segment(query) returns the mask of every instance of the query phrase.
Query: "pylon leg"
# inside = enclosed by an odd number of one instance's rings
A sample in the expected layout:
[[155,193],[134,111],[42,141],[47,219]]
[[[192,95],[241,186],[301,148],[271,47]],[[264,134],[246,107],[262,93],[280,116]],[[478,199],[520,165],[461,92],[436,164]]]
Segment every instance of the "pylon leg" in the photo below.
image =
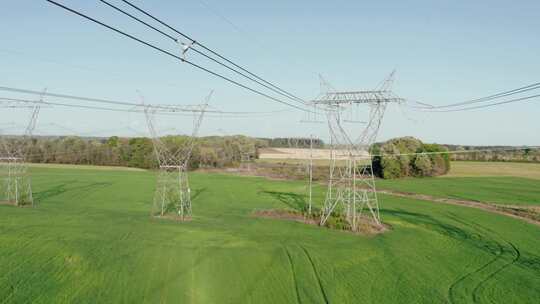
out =
[[182,167],[164,167],[166,168],[161,168],[158,174],[153,206],[152,211],[152,216],[165,217],[171,217],[181,221],[190,219],[192,214],[191,207],[191,197],[188,180],[187,179],[187,173]]
[[0,178],[2,181],[0,184],[0,200],[20,207],[34,206],[34,202],[32,194],[32,189],[29,176],[27,173],[27,166],[22,159],[16,158],[4,158],[4,160],[0,161]]

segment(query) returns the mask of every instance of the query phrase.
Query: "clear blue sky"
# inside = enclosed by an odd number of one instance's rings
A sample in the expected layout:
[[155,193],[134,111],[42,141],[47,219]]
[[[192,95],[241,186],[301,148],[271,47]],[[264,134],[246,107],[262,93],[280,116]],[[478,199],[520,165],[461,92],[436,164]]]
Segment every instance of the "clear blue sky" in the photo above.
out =
[[[397,69],[395,92],[402,97],[438,105],[486,95],[540,81],[540,1],[287,1],[220,1],[214,0],[168,1],[132,0],[164,20],[268,79],[306,99],[315,97],[319,91],[318,76],[319,72],[338,89],[371,89],[393,69]],[[231,111],[265,111],[280,110],[284,107],[217,79],[68,13],[42,0],[20,0],[0,2],[0,65],[2,73],[0,85],[71,94],[137,101],[139,89],[149,103],[191,104],[200,102],[211,89],[215,90],[212,106]],[[540,99],[469,112],[445,113],[418,113],[395,106],[389,109],[378,139],[410,135],[428,142],[474,144],[540,145]],[[42,110],[37,133],[62,133],[69,129],[84,135],[135,135],[129,128],[145,132],[144,118],[139,115],[54,108]],[[203,122],[202,134],[243,134],[257,136],[307,136],[311,133],[327,138],[326,126],[300,124],[303,114],[293,111],[272,116],[236,119],[210,117]],[[63,3],[171,50],[175,50],[174,44],[106,7],[97,0],[57,0]],[[176,128],[183,133],[189,133],[189,117],[162,119],[162,128]],[[24,123],[24,111],[1,109],[0,123]],[[191,54],[191,60],[210,67],[207,62]],[[119,0],[109,0],[119,5]]]

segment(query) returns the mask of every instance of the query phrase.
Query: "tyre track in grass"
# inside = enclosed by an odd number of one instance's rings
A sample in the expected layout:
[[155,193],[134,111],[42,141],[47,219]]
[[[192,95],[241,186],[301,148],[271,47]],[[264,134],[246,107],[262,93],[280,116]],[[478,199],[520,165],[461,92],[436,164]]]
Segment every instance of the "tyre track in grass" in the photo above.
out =
[[156,275],[159,275],[159,261],[163,258],[161,256],[164,252],[163,248],[158,248],[153,251],[148,251],[147,254],[149,257],[148,259],[152,262],[148,263],[151,264],[150,268],[148,272],[146,283],[144,289],[142,303],[151,303],[152,297],[156,291],[153,288],[152,284]]
[[[20,287],[24,288],[27,283],[33,278],[42,274],[42,270],[49,264],[53,262],[56,256],[50,256],[43,259],[39,265],[35,263],[36,255],[43,257],[47,251],[44,243],[42,246],[36,246],[36,238],[32,237],[28,237],[26,243],[20,248],[27,248],[24,258],[18,264],[5,275],[6,280],[10,281],[8,295],[4,298],[2,303],[10,303],[9,300],[16,295],[17,291]],[[21,275],[21,270],[25,270],[26,266],[31,273],[28,275]],[[11,254],[10,258],[16,257],[18,250],[14,250],[15,254]],[[13,280],[9,280],[11,275]],[[34,268],[38,268],[38,270],[32,269]]]
[[194,289],[195,281],[195,275],[196,259],[199,254],[200,248],[201,247],[197,247],[194,251],[194,253],[191,257],[191,261],[190,266],[191,264],[190,271],[190,282],[191,282],[189,290],[189,303],[194,303],[195,301],[195,287]]
[[[511,242],[502,237],[500,234],[488,228],[476,223],[467,223],[463,221],[459,221],[466,225],[471,227],[475,226],[484,231],[495,236],[501,240],[509,245],[512,250],[512,259],[510,262],[506,263],[497,269],[493,271],[476,285],[472,292],[472,299],[474,303],[478,303],[481,301],[479,292],[483,289],[485,284],[492,279],[499,273],[508,267],[514,264],[518,261],[521,256],[519,249]],[[503,250],[500,255],[502,259],[504,253],[504,249],[509,249],[502,246],[497,242],[502,249]],[[495,303],[491,299],[490,302]]]
[[[14,284],[15,287],[19,286],[26,287],[29,283],[33,283],[38,278],[44,274],[46,269],[49,265],[54,264],[55,260],[60,257],[56,254],[55,256],[51,256],[45,259],[38,268],[38,269],[33,271],[31,275],[18,279]],[[44,280],[39,283],[32,284],[32,293],[40,292],[37,297],[43,296],[42,288],[37,289],[36,287],[39,286],[41,287],[46,281]],[[25,302],[29,296],[32,296],[32,294],[24,294]],[[12,293],[11,296],[15,295],[15,293]],[[31,302],[35,302],[33,299]],[[10,302],[5,302],[8,303]]]
[[[35,237],[26,237],[25,241],[21,241],[19,247],[10,251],[5,257],[5,261],[11,261],[16,260],[13,258],[20,256],[20,252],[29,252],[31,247],[31,246],[35,245]],[[3,280],[7,280],[22,267],[32,261],[33,257],[30,256],[16,264],[14,263],[9,263],[8,266],[11,266],[9,270],[1,275],[4,277],[0,280],[0,284]]]
[[[453,219],[462,224],[469,227],[475,231],[482,233],[486,237],[490,236],[495,236],[507,244],[512,248],[512,260],[491,271],[475,285],[471,293],[471,298],[473,303],[478,303],[481,301],[480,292],[485,284],[503,270],[510,266],[518,261],[521,255],[519,249],[512,243],[503,238],[497,233],[494,231],[476,223],[468,223],[454,216]],[[455,286],[470,277],[474,279],[473,275],[479,274],[487,268],[489,272],[489,267],[493,265],[498,261],[502,259],[506,256],[505,253],[509,253],[507,248],[498,241],[494,239],[489,239],[497,245],[499,249],[496,254],[496,257],[476,270],[465,275],[453,283],[449,290],[449,298],[451,303],[455,303],[455,299],[452,291]]]
[[299,247],[302,249],[309,261],[311,265],[312,270],[317,280],[319,288],[323,296],[324,302],[327,304],[329,303],[328,298],[324,289],[318,272],[312,259],[312,258],[306,248],[300,245]]
[[[514,251],[514,258],[509,262],[490,274],[490,275],[478,284],[473,291],[473,299],[474,303],[479,301],[478,293],[481,289],[479,288],[483,288],[484,284],[492,279],[499,273],[508,267],[513,265],[514,264],[520,259],[521,255],[520,251],[519,250],[513,243],[509,242],[508,243],[512,248]],[[496,303],[492,301],[490,300],[491,303]]]
[[[504,251],[504,247],[498,242],[490,239],[489,241],[493,242],[497,246],[498,250],[494,253],[495,257],[475,270],[466,273],[460,277],[451,284],[448,289],[448,298],[450,303],[456,303],[456,287],[457,287],[466,280],[469,279],[474,280],[474,276],[479,274],[486,269],[496,262],[501,258]],[[462,220],[458,217],[452,214],[449,217],[455,221],[471,228],[473,232],[479,236],[485,235],[485,232],[482,232],[480,228],[484,228],[478,225],[476,228],[469,223]]]
[[295,287],[296,297],[297,303],[300,304],[302,303],[300,296],[299,288],[297,280],[296,272],[295,272],[291,255],[287,247],[285,246],[284,245],[284,250],[288,258],[289,264],[291,269],[292,279]]
[[[478,303],[480,300],[480,291],[484,290],[486,283],[492,279],[499,273],[505,269],[516,263],[521,258],[521,254],[517,246],[511,242],[506,240],[501,237],[496,233],[492,231],[492,232],[500,238],[510,246],[513,252],[512,253],[513,257],[511,261],[503,265],[499,268],[491,273],[485,278],[477,284],[473,290],[473,302]],[[490,302],[495,303],[491,299]],[[486,228],[486,230],[491,231],[491,230]]]
[[463,275],[451,284],[448,289],[448,296],[450,303],[457,303],[455,297],[455,288],[460,284],[467,279],[472,277],[487,268],[492,264],[496,262],[497,260],[501,258],[501,255],[503,248],[497,243],[499,250],[494,258],[489,261],[478,268],[474,270]]

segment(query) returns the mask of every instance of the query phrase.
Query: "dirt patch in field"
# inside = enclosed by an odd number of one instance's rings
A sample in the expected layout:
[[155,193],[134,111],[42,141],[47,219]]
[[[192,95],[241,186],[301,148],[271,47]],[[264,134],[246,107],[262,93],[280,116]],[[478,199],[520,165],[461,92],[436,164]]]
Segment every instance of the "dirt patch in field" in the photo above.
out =
[[378,192],[390,195],[415,199],[433,202],[464,206],[480,209],[522,220],[532,224],[540,226],[540,206],[534,206],[505,205],[488,203],[476,201],[434,197],[429,195],[395,191],[385,190],[379,190]]
[[161,220],[165,220],[181,222],[188,222],[192,220],[192,218],[190,217],[184,217],[183,220],[180,216],[176,215],[172,215],[171,214],[167,215],[162,215],[152,216],[153,219]]
[[307,224],[318,225],[318,221],[313,218],[308,217],[300,213],[293,211],[278,209],[270,209],[266,210],[257,210],[253,212],[253,216],[258,217],[276,219],[288,220],[295,221]]
[[29,208],[34,207],[30,204],[17,205],[15,202],[5,201],[0,201],[0,205],[4,205],[17,207],[22,208]]
[[[275,209],[269,209],[267,210],[257,210],[252,213],[252,216],[256,217],[274,219],[294,221],[306,224],[318,226],[320,222],[318,217],[308,216],[302,213],[293,210]],[[325,228],[354,234],[371,236],[383,233],[388,231],[392,228],[389,225],[385,224],[378,225],[369,218],[365,217],[361,217],[359,220],[359,226],[358,231],[354,231],[334,228],[325,226]]]

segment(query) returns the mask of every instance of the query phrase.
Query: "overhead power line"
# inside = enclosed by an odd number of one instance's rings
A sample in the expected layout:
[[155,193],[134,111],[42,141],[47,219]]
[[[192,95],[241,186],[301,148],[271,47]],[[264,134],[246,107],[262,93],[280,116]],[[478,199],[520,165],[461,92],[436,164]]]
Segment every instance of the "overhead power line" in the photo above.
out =
[[496,99],[513,95],[526,92],[528,91],[535,90],[540,88],[540,82],[529,85],[508,91],[507,91],[495,94],[481,98],[474,99],[467,101],[450,105],[440,106],[437,108],[443,108],[467,105],[483,102],[490,101]]
[[[75,104],[70,104],[54,102],[34,100],[22,99],[8,98],[0,97],[0,101],[17,102],[31,104],[37,104],[55,106],[74,108],[93,110],[108,111],[113,112],[136,113],[144,113],[144,110],[128,109],[124,109],[104,107],[94,106],[90,106]],[[218,114],[211,115],[205,115],[209,117],[222,118],[233,118],[252,117],[256,116],[257,117],[269,115],[273,115],[275,113],[265,113],[263,112],[249,115],[243,114],[236,114],[224,113],[217,111],[212,112]],[[158,115],[183,116],[193,116],[190,114],[186,114],[186,112],[180,112],[182,113],[174,112],[159,111],[155,113]],[[32,105],[27,107],[32,108]],[[8,105],[7,108],[11,108]]]
[[247,86],[232,79],[210,70],[172,53],[141,39],[120,30],[84,14],[80,12],[70,8],[64,5],[52,0],[46,0],[46,1],[72,13],[77,15],[97,24],[133,40],[136,41],[161,53],[169,56],[186,63],[194,67],[231,83],[254,93],[262,96],[274,101],[297,109],[306,112],[310,112],[310,110],[300,107],[264,93],[260,91]]
[[150,28],[159,33],[178,43],[178,39],[153,26],[142,20],[123,10],[107,1],[103,0],[98,0],[101,2],[117,11],[118,11],[127,16]]
[[[523,93],[534,90],[540,89],[540,82],[535,83],[531,84],[525,86],[510,90],[502,92],[479,98],[467,100],[466,101],[437,106],[419,102],[415,102],[422,106],[413,106],[414,108],[434,110],[439,109],[458,107],[468,106],[474,104],[483,103],[510,96]],[[503,102],[501,103],[493,103],[493,105],[508,103],[507,102]],[[475,106],[470,108],[476,108]],[[485,106],[490,106],[489,104]]]
[[229,59],[215,51],[205,46],[205,45],[184,33],[180,31],[161,20],[139,7],[130,2],[126,0],[121,0],[125,3],[143,14],[183,37],[188,40],[193,44],[199,46],[205,50],[234,66],[274,88],[289,96],[292,98],[305,104],[306,102],[302,99],[264,79],[253,73]]
[[[305,101],[301,100],[279,90],[244,73],[224,63],[205,53],[200,51],[196,48],[197,44],[195,43],[190,49],[194,52],[202,56],[235,73],[268,89],[282,96],[290,99],[296,102],[299,102],[303,105],[305,105]],[[177,43],[181,42],[178,39],[162,31],[140,19],[136,17],[122,9],[104,0],[98,0],[101,2],[121,13],[142,24],[150,28],[173,41]]]
[[452,109],[440,110],[427,108],[422,112],[456,112],[465,111],[484,108],[496,106],[523,101],[532,99],[540,97],[540,94],[535,94],[537,95],[534,95],[518,98],[508,100],[499,102],[480,105],[462,108],[456,109]]
[[[105,104],[119,106],[126,106],[134,108],[139,108],[143,106],[139,103],[112,100],[110,99],[104,99],[78,96],[48,92],[42,92],[31,90],[6,87],[0,86],[0,91],[28,94],[32,95],[66,99]],[[92,106],[88,106],[76,104],[69,104],[53,102],[11,98],[0,98],[2,100],[29,103],[38,103],[61,106],[100,110],[106,110],[120,112],[142,112],[142,110],[129,109],[109,108]],[[218,110],[208,110],[204,111],[214,114],[227,115],[259,115],[274,114],[284,112],[284,110],[261,112],[224,111]],[[174,107],[177,112],[191,113],[200,111],[201,110],[191,108],[191,106],[161,105],[156,105],[157,108],[162,108],[164,111]]]

